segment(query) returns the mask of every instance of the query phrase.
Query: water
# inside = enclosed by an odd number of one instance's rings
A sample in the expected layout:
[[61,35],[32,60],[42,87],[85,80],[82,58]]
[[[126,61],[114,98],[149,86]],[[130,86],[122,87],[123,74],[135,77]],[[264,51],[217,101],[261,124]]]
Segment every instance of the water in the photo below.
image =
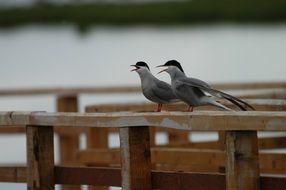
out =
[[[153,27],[149,26],[127,27],[115,27],[105,26],[95,27],[86,34],[81,34],[72,26],[64,24],[60,26],[37,26],[33,25],[15,29],[0,30],[0,88],[88,86],[127,85],[134,85],[139,84],[139,79],[136,73],[131,73],[129,65],[141,60],[146,61],[154,73],[159,72],[154,67],[171,59],[176,59],[181,62],[183,67],[188,75],[202,79],[209,82],[223,82],[274,81],[285,80],[286,60],[285,52],[286,48],[286,25],[238,25],[223,25],[171,27]],[[15,110],[38,110],[55,111],[55,99],[51,96],[40,96],[36,97],[0,97],[0,111]],[[25,136],[12,135],[8,137],[0,136],[1,163],[25,163]],[[93,103],[145,101],[143,95],[84,95],[80,96],[81,112],[85,105]],[[25,189],[25,185],[14,185],[0,184],[0,189]],[[157,76],[162,80],[169,81],[167,74],[161,74]],[[117,140],[111,140],[115,145]],[[7,150],[6,144],[10,144]]]

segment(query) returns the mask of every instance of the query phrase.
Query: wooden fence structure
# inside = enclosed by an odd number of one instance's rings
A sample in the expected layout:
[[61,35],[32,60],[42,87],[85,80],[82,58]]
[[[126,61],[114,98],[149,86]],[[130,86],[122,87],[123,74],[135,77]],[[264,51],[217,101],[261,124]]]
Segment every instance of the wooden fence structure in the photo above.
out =
[[[27,139],[27,167],[17,167],[13,166],[0,168],[0,182],[26,182],[29,190],[39,189],[44,190],[53,190],[55,184],[78,184],[120,186],[125,190],[130,189],[134,190],[139,189],[145,190],[152,189],[204,189],[251,190],[262,189],[281,190],[285,188],[286,182],[285,175],[273,176],[261,175],[258,147],[257,131],[286,131],[286,112],[267,112],[263,111],[249,112],[199,111],[191,113],[176,112],[154,113],[88,113],[84,114],[74,113],[17,112],[0,112],[0,126],[25,126]],[[225,161],[225,172],[215,173],[198,173],[152,170],[152,164],[151,160],[154,154],[150,147],[149,126],[194,131],[226,131],[226,145],[225,150],[221,152]],[[101,127],[112,127],[119,128],[120,138],[121,168],[115,168],[58,166],[54,166],[54,159],[53,130],[60,126],[81,128],[86,127],[96,128]],[[214,151],[211,156],[216,159],[217,155]]]
[[[138,126],[156,126],[151,128],[151,138],[148,133],[149,152],[151,153],[151,166],[155,171],[148,170],[152,180],[152,187],[159,189],[170,189],[176,185],[182,189],[192,188],[197,189],[215,188],[212,186],[200,187],[202,181],[207,179],[219,184],[214,186],[218,189],[230,189],[226,184],[227,162],[224,138],[231,142],[236,140],[236,130],[218,129],[206,129],[220,132],[220,142],[192,143],[187,142],[188,134],[179,127],[160,125],[142,124]],[[122,149],[107,149],[107,131],[120,131],[121,140],[123,128],[128,128],[128,133],[132,133],[132,123],[124,126],[112,124],[104,129],[101,125],[87,124],[91,126],[81,125],[84,123],[71,123],[79,118],[84,118],[83,121],[105,115],[107,120],[116,114],[106,113],[99,113],[87,115],[67,113],[57,115],[68,120],[70,124],[53,123],[47,126],[52,126],[52,131],[59,134],[60,144],[60,166],[53,166],[54,184],[66,184],[64,190],[80,190],[79,184],[110,186],[124,186],[125,182],[121,182],[120,162],[124,170]],[[267,115],[276,114],[286,110],[286,87],[286,82],[277,82],[275,83],[250,83],[216,84],[216,88],[235,91],[236,95],[243,98],[261,98],[246,100],[260,111],[267,111]],[[57,112],[78,112],[78,95],[83,94],[141,93],[141,89],[135,85],[134,87],[85,88],[65,88],[0,90],[0,96],[29,96],[50,94],[57,96]],[[286,148],[286,137],[278,137],[274,139],[265,139],[257,141],[257,145],[261,150],[259,156],[259,169],[262,173],[279,174],[285,174],[286,168],[284,163],[285,155],[265,152],[261,149]],[[0,133],[26,133],[28,140],[28,129],[31,125],[37,131],[47,124],[26,123],[16,122],[20,118],[33,118],[42,114],[48,120],[52,118],[50,113],[29,113],[11,112],[9,113],[1,113],[0,128]],[[129,111],[129,113],[117,113],[118,117],[122,119],[134,118],[141,114],[148,118],[152,118],[162,114],[166,116],[167,113],[130,113],[136,111],[153,111],[154,104],[136,104],[94,105],[85,107],[87,112],[110,112]],[[25,167],[2,167],[0,173],[7,175],[1,177],[0,181],[21,182],[30,182],[27,176],[40,174],[33,174],[28,172]],[[154,128],[159,131],[168,131],[169,139],[169,145],[160,147],[154,147]],[[275,178],[261,176],[261,189],[269,189],[273,181],[278,180],[280,185],[284,182],[284,178]],[[79,133],[85,133],[87,137],[87,150],[79,151]],[[177,111],[187,109],[181,104],[164,106],[167,111]],[[5,125],[2,121],[5,114],[12,123]],[[188,113],[174,113],[170,113],[170,118],[182,114],[187,118]],[[87,167],[75,167],[83,164],[90,166],[103,166],[109,168]],[[214,172],[210,174],[196,174],[188,172]],[[207,117],[217,112],[212,112],[201,117]],[[243,122],[238,134],[243,131]],[[44,157],[53,157],[51,152]],[[138,189],[134,187],[127,187],[123,189]],[[191,131],[201,130],[192,128]],[[200,115],[204,113],[198,109]],[[252,130],[259,131],[259,127]],[[206,107],[207,111],[213,108]],[[271,131],[269,128],[262,131]],[[144,186],[140,189],[149,189]],[[244,144],[238,144],[238,148]],[[173,172],[180,170],[185,172]],[[95,188],[99,190],[107,188]],[[116,122],[111,119],[110,122]],[[142,135],[142,131],[138,134]],[[231,135],[234,139],[230,139]],[[52,163],[44,163],[48,165]]]

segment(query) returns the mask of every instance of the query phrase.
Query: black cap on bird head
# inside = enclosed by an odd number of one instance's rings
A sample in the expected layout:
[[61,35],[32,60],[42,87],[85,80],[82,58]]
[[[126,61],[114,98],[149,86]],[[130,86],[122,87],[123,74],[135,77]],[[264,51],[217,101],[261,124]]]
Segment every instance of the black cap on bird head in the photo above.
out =
[[182,68],[180,63],[178,61],[174,60],[170,60],[168,61],[163,65],[166,66],[175,66],[179,69],[184,73],[184,72],[183,68]]
[[145,62],[141,61],[140,61],[136,63],[136,66],[144,67],[148,68],[149,72],[150,71],[149,67]]

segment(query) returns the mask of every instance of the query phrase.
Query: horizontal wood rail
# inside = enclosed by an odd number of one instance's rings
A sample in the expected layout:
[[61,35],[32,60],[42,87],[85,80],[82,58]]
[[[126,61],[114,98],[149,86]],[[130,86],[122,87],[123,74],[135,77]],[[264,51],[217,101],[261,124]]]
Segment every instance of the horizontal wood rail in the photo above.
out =
[[[130,103],[126,104],[120,103],[115,104],[99,104],[86,106],[86,111],[91,113],[96,112],[110,112],[129,111],[152,112],[156,105],[152,103]],[[286,100],[276,99],[248,99],[244,100],[253,106],[254,106],[257,111],[286,111]],[[6,127],[2,126],[0,129],[0,134],[5,134],[22,133],[26,131],[22,126]],[[62,134],[77,134],[83,132],[87,132],[87,128],[74,128],[71,130],[66,130],[66,128],[55,128],[55,132]],[[171,111],[186,110],[187,106],[182,103],[177,103],[175,104],[170,104],[164,105],[163,109],[166,110]],[[207,110],[217,110],[216,108],[208,106],[201,107],[195,108],[196,111]],[[232,108],[236,108],[232,105],[227,102],[223,101],[224,104]],[[115,132],[112,128],[111,131]]]
[[243,131],[248,130],[271,131],[286,131],[285,122],[286,124],[286,112],[242,111],[198,111],[196,112],[173,112],[151,113],[147,112],[143,113],[133,113],[129,112],[113,113],[65,113],[63,112],[59,113],[37,112],[0,112],[0,126],[30,125],[45,126],[93,127],[120,127],[151,126],[170,128],[195,131],[229,131],[234,130]]
[[[153,103],[149,103],[143,102],[145,103],[122,103],[102,104],[98,104],[90,105],[86,106],[85,111],[88,112],[110,112],[127,111],[131,111],[152,112],[155,108],[156,105]],[[258,111],[286,111],[286,100],[280,99],[244,99],[244,101],[245,101],[251,105]],[[163,106],[163,110],[174,111],[186,110],[187,109],[187,105],[183,103],[175,103],[173,104],[167,104]],[[195,111],[200,110],[218,110],[218,109],[212,106],[200,106],[202,107],[197,107],[196,106]],[[226,101],[219,101],[221,102],[228,107],[232,108],[233,109],[237,109],[237,107],[230,103]]]
[[[177,172],[168,172],[152,171],[152,186],[154,189],[157,188],[169,190],[176,186],[176,188],[184,190],[188,190],[191,188],[198,190],[222,190],[226,189],[225,186],[225,178],[224,174],[201,174],[197,173]],[[114,186],[121,187],[121,170],[113,168],[85,167],[65,167],[55,166],[55,184],[63,184],[78,185],[82,184],[89,185],[97,185]],[[0,180],[3,182],[26,183],[26,167],[0,167]],[[286,183],[286,178],[283,176],[273,176],[261,175],[261,190],[284,190]]]
[[[89,137],[93,137],[89,131],[96,132],[103,127],[108,128],[113,127],[117,128],[134,127],[135,131],[138,126],[158,126],[162,130],[174,131],[174,129],[184,129],[192,131],[228,131],[239,130],[243,133],[242,124],[246,131],[259,130],[263,130],[267,131],[272,130],[280,131],[285,122],[284,115],[275,114],[270,116],[268,113],[257,112],[258,115],[244,115],[239,113],[231,114],[227,113],[226,117],[216,112],[210,114],[200,111],[206,109],[210,110],[213,108],[207,107],[197,109],[199,113],[186,115],[175,112],[166,113],[157,115],[152,113],[127,113],[99,115],[80,114],[76,115],[64,113],[60,114],[50,113],[34,113],[14,112],[0,113],[0,133],[18,133],[27,131],[24,126],[29,126],[30,136],[35,137],[43,133],[44,127],[55,126],[54,131],[60,135],[60,163],[65,164],[70,163],[74,163],[79,141],[78,133],[86,133]],[[136,86],[119,86],[115,87],[52,88],[28,89],[4,89],[0,90],[0,96],[23,96],[46,95],[53,95],[57,96],[58,111],[67,112],[78,112],[77,105],[78,94],[102,94],[125,93],[141,93],[140,87]],[[269,82],[267,83],[243,83],[221,84],[214,84],[215,88],[226,90],[234,90],[232,94],[245,98],[267,98],[286,99],[286,82]],[[46,177],[49,181],[44,187],[52,189],[52,181],[46,173],[48,172],[52,177],[52,163],[46,161],[42,163],[35,160],[36,158],[50,156],[52,155],[51,151],[42,155],[38,155],[34,158],[31,152],[39,150],[31,145],[28,158],[31,160],[29,165],[33,165],[33,169],[28,170],[29,175],[28,183],[30,188],[37,188],[37,185],[42,184],[41,180]],[[247,100],[251,104],[259,111],[285,111],[285,102],[282,100]],[[179,144],[186,143],[187,133],[180,135],[176,133],[169,133],[169,138],[170,144]],[[276,141],[259,141],[259,147],[273,147],[284,146],[285,139],[281,138]],[[97,111],[101,112],[116,111],[128,111],[123,107],[116,105],[116,108],[106,106],[103,110],[101,106]],[[155,104],[149,104],[145,110],[142,110],[142,105],[127,108],[130,111],[153,111]],[[175,105],[164,106],[166,110],[172,111],[185,110],[185,105]],[[185,165],[167,166],[166,164],[156,168],[159,169],[166,169],[189,168]],[[88,139],[88,148],[97,147],[98,145],[92,142]],[[69,186],[63,190],[78,190],[79,187]],[[135,171],[138,164],[135,158],[135,164],[128,166]],[[24,171],[20,170],[13,173],[15,180],[18,179],[17,175]],[[202,143],[200,144],[192,144],[193,147],[203,147],[207,144]],[[222,148],[221,143],[219,141],[216,146]],[[126,164],[134,161],[130,160],[126,160]],[[38,169],[45,167],[45,172]],[[146,176],[150,175],[147,168]],[[182,136],[185,141],[180,141]],[[89,130],[85,127],[93,127]],[[146,162],[145,166],[149,166],[148,162]],[[219,169],[213,171],[221,171],[221,167]],[[202,168],[196,167],[197,171]],[[51,143],[51,138],[47,142]],[[279,171],[283,173],[283,168]],[[148,177],[143,180],[148,181]],[[257,119],[251,119],[257,116]],[[105,146],[105,144],[101,144],[100,146]],[[262,172],[267,170],[261,169]],[[37,125],[37,129],[33,128]]]
[[[175,186],[185,190],[191,188],[198,189],[257,190],[264,189],[281,189],[285,183],[285,177],[272,177],[270,182],[260,176],[260,168],[276,165],[279,169],[281,163],[277,160],[275,163],[268,160],[273,158],[277,155],[263,156],[259,160],[257,131],[286,131],[286,112],[247,111],[243,112],[225,111],[197,111],[190,113],[183,112],[141,113],[124,112],[114,113],[88,113],[84,114],[76,113],[18,112],[0,112],[0,126],[11,126],[20,125],[26,127],[27,153],[26,181],[29,190],[54,190],[54,184],[58,183],[65,184],[89,184],[89,179],[94,181],[90,185],[116,185],[117,181],[106,180],[104,176],[120,175],[116,167],[111,170],[117,172],[112,174],[109,169],[91,168],[75,169],[59,170],[55,169],[54,162],[54,147],[53,142],[54,128],[66,126],[67,128],[74,127],[89,127],[94,128],[103,127],[107,128],[112,127],[119,128],[120,140],[120,149],[121,171],[120,186],[125,190],[132,190],[171,189]],[[190,155],[177,157],[178,161],[172,164],[185,163],[191,156],[194,165],[210,165],[217,160],[220,168],[225,167],[225,175],[217,174],[202,174],[183,172],[173,172],[151,171],[152,163],[152,150],[150,144],[149,126],[194,131],[226,131],[226,145],[224,151],[202,150],[199,154],[189,151]],[[6,168],[0,168],[9,173],[13,175],[13,180],[19,182],[23,179],[19,175],[23,174],[23,170],[15,168],[10,171]],[[153,158],[163,160],[165,156],[176,157],[183,152],[175,154],[167,151],[159,153],[153,153]],[[173,163],[174,159],[166,160],[164,164]],[[204,161],[200,155],[205,154],[208,159]],[[4,175],[3,179],[8,180],[11,178]],[[277,159],[285,159],[280,154]],[[59,181],[64,176],[66,181]],[[89,177],[83,174],[88,173]],[[276,187],[276,182],[280,185]]]
[[[64,87],[48,88],[22,88],[0,89],[0,96],[18,96],[35,95],[58,94],[101,94],[124,93],[137,93],[141,92],[141,86],[112,86],[108,87],[68,87],[62,88]],[[280,81],[276,82],[259,82],[237,83],[217,83],[212,85],[217,89],[232,90],[245,90],[268,89],[281,89],[286,88],[286,81]]]
[[[157,165],[154,169],[182,171],[199,172],[206,172],[225,173],[225,151],[219,150],[201,149],[179,148],[151,148],[151,161],[153,165]],[[99,149],[97,150],[88,150],[78,151],[77,158],[80,163],[85,163],[90,166],[96,166],[104,164],[115,166],[115,165],[120,166],[120,149]],[[260,169],[261,173],[274,174],[286,174],[286,166],[285,162],[286,158],[286,153],[270,153],[266,151],[260,151],[259,159],[260,163]]]

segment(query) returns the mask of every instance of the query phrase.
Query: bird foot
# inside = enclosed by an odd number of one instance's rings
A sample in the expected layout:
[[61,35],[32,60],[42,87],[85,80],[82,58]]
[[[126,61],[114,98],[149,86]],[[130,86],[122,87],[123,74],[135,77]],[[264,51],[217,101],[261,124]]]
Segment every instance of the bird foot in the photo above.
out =
[[187,110],[187,112],[193,112],[194,107],[190,106],[189,106]]
[[161,112],[162,106],[162,104],[158,104],[158,106],[156,110],[153,111],[155,112]]

